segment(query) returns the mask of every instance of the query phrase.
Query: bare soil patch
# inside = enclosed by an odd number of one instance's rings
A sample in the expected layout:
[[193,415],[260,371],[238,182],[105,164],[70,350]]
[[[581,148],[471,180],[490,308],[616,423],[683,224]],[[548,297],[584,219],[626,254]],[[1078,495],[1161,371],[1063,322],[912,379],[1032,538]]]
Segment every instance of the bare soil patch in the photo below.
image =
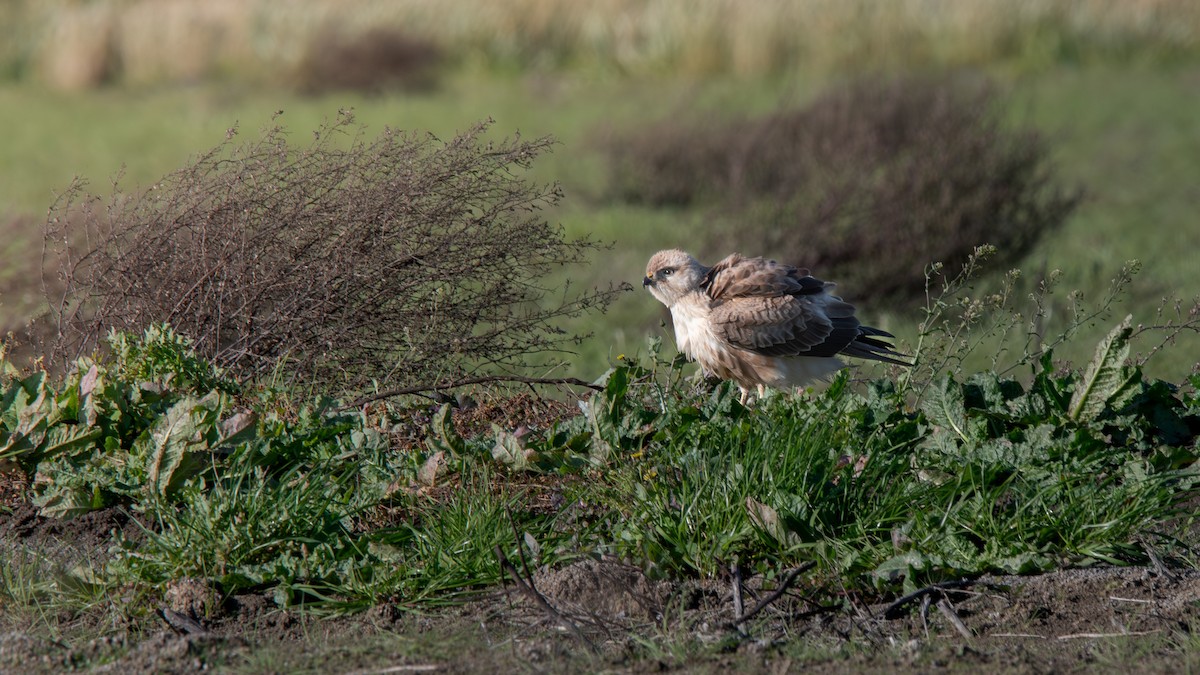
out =
[[[128,614],[120,619],[58,617],[57,622],[0,612],[0,671],[49,672],[76,669],[126,673],[219,671],[226,672],[380,672],[401,666],[423,672],[536,671],[558,672],[589,671],[788,672],[796,670],[889,672],[968,668],[985,672],[1113,670],[1172,671],[1200,665],[1192,632],[1200,623],[1200,571],[1139,568],[1072,569],[1043,575],[986,577],[913,600],[889,614],[889,603],[866,604],[852,597],[833,598],[800,581],[737,632],[731,579],[652,579],[639,568],[611,559],[584,559],[562,568],[533,571],[533,586],[545,604],[510,583],[461,605],[425,615],[387,604],[353,617],[325,618],[277,607],[269,595],[253,594],[214,599],[205,585],[181,582],[163,590],[157,615]],[[70,521],[42,519],[24,504],[0,521],[0,551],[25,549],[56,552],[64,565],[105,555],[114,529],[136,538],[142,529],[126,512],[113,508]],[[753,606],[775,586],[754,575],[744,580],[745,607]],[[167,610],[191,619],[192,629],[167,615]]]

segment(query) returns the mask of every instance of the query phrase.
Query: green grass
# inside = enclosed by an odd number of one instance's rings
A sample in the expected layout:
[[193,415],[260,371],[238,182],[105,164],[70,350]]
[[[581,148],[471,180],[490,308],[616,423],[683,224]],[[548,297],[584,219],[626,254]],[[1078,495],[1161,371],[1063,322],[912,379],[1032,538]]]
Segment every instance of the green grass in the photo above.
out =
[[78,550],[69,544],[61,543],[51,548],[33,547],[7,541],[0,544],[0,630],[26,630],[58,640],[70,639],[91,633],[95,627],[75,619],[86,614],[103,617],[109,622],[119,622],[124,615],[119,597],[109,594],[106,586],[93,583],[103,566],[92,561],[93,552]]

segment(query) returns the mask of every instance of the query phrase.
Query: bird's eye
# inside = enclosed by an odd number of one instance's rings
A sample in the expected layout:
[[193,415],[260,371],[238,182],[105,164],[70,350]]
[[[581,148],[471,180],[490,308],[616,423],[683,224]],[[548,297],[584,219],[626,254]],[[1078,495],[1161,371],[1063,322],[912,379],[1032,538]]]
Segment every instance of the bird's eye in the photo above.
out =
[[675,271],[671,268],[663,268],[665,269],[661,270],[661,275],[665,277],[665,276],[669,276]]

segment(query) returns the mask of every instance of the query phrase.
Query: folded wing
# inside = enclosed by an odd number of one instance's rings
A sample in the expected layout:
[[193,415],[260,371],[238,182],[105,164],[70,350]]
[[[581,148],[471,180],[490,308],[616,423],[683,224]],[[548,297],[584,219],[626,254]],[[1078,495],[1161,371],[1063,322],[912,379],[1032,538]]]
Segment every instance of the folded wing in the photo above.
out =
[[839,354],[903,364],[890,356],[902,356],[878,338],[891,338],[890,333],[861,325],[855,315],[855,308],[829,292],[836,286],[812,277],[808,271],[761,258],[746,258],[734,253],[710,268],[702,285],[712,301],[710,318],[715,332],[733,345],[767,356],[781,357],[792,356],[831,357]]

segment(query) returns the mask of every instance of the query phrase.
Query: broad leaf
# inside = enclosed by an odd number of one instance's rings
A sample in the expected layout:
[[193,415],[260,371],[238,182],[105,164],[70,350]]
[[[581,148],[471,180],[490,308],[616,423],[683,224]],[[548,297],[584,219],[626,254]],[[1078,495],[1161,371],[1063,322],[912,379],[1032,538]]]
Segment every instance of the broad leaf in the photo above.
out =
[[39,507],[39,515],[49,518],[70,519],[104,507],[105,505],[100,490],[96,488],[87,489],[82,486],[58,489],[33,499],[32,502]]
[[60,453],[70,452],[92,445],[95,441],[103,436],[103,429],[78,425],[59,424],[47,430],[41,453],[44,457],[52,457]]
[[442,405],[430,421],[427,445],[435,452],[443,452],[453,456],[459,456],[465,451],[465,442],[454,428],[451,419],[451,408],[448,403]]
[[504,430],[497,425],[493,424],[493,429],[496,436],[496,441],[492,451],[493,458],[515,470],[522,470],[529,467],[529,457],[523,443],[519,437],[514,434]]
[[417,479],[421,484],[432,487],[436,485],[437,478],[446,473],[447,463],[447,456],[446,452],[440,450],[430,455],[421,465],[417,472]]
[[1131,375],[1124,366],[1130,350],[1129,340],[1132,330],[1131,323],[1133,315],[1129,315],[1100,342],[1083,378],[1077,385],[1068,410],[1068,417],[1075,421],[1093,421],[1102,413],[1109,398],[1123,387],[1128,385]]
[[203,398],[185,397],[170,408],[139,436],[134,444],[133,453],[145,458],[147,478],[151,490],[165,496],[169,490],[175,488],[198,468],[190,461],[194,452],[207,447],[208,441],[207,435],[214,430],[221,406],[221,394],[214,390]]
[[968,433],[968,422],[962,388],[948,373],[939,384],[930,388],[923,402],[922,409],[929,420],[936,425],[952,430],[960,438],[964,441],[969,441]]
[[750,520],[756,527],[764,532],[781,545],[786,546],[793,546],[801,543],[800,537],[796,533],[789,529],[780,517],[775,509],[751,497],[747,497],[745,503]]

